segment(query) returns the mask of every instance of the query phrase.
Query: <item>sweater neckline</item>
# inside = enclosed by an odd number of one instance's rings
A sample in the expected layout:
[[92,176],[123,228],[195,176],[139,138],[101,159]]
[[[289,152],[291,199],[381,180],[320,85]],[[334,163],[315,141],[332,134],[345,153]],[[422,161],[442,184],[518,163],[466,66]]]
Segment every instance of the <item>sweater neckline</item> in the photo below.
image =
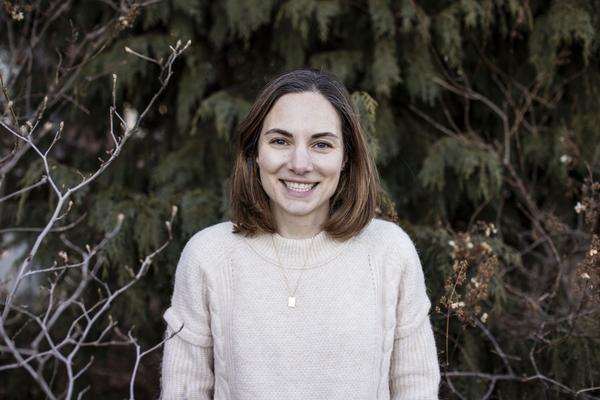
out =
[[[346,246],[349,241],[354,240],[339,241],[332,238],[323,230],[312,238],[300,239],[296,239],[286,238],[278,234],[259,234],[253,237],[245,237],[244,240],[258,255],[270,263],[280,266],[287,269],[308,269],[322,266],[337,256]],[[276,255],[278,254],[281,261],[281,266]],[[277,254],[273,246],[274,244],[277,249]]]

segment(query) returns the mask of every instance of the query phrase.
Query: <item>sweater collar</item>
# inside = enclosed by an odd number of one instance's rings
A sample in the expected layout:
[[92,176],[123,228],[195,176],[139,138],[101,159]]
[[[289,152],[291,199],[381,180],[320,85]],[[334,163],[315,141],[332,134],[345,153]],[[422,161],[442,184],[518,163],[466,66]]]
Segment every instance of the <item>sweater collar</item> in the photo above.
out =
[[[325,231],[322,231],[312,238],[302,239],[292,239],[283,237],[278,234],[259,234],[253,237],[245,237],[244,240],[256,253],[267,261],[276,265],[291,269],[313,268],[325,264],[339,254],[344,248],[349,241],[341,241],[335,240],[328,235]],[[279,262],[277,255],[281,261]]]

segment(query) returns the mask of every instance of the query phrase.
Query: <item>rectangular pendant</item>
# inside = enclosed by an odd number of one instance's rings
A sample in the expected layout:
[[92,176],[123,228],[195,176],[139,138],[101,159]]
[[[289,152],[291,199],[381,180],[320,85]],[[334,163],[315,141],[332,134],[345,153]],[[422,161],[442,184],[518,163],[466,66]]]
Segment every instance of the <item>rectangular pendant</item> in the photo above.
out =
[[296,298],[291,296],[289,296],[288,299],[288,307],[293,308],[295,307],[296,302]]

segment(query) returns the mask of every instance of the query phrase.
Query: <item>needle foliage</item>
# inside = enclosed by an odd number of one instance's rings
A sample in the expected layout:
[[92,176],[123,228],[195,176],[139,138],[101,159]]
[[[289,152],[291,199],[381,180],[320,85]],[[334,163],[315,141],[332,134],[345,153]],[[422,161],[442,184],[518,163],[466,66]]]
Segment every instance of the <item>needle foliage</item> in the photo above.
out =
[[[96,53],[64,96],[45,116],[48,121],[68,120],[67,130],[51,155],[58,179],[68,183],[96,166],[98,157],[111,147],[106,115],[111,102],[111,73],[118,74],[117,101],[135,112],[153,94],[156,65],[126,54],[124,48],[155,58],[176,39],[193,41],[188,53],[175,65],[175,76],[156,107],[117,160],[87,191],[76,198],[64,224],[85,218],[66,234],[82,246],[99,240],[114,224],[118,214],[126,215],[121,232],[102,253],[104,276],[117,284],[128,277],[127,269],[167,239],[164,224],[176,204],[180,211],[173,225],[175,238],[141,281],[113,306],[112,314],[125,330],[134,325],[139,339],[148,346],[159,341],[165,328],[160,315],[169,305],[175,266],[184,243],[195,231],[228,218],[228,189],[234,128],[248,110],[258,90],[277,73],[300,67],[321,68],[335,73],[353,93],[387,193],[395,205],[401,223],[416,240],[434,309],[432,314],[443,374],[442,398],[552,399],[599,396],[600,376],[600,243],[598,236],[600,190],[600,2],[579,0],[528,1],[506,0],[284,0],[175,0],[158,2],[126,13],[101,2],[73,1],[68,12],[49,25],[48,40],[37,45],[29,91],[25,72],[11,88],[16,108],[26,109],[27,101],[37,102],[35,93],[47,91],[61,61],[86,31],[116,12],[127,18]],[[47,189],[40,188],[2,204],[1,227],[44,225],[52,198]],[[33,154],[5,178],[4,194],[38,181],[43,171]],[[0,18],[14,36],[28,32],[27,23],[34,16],[25,9],[24,20],[18,20],[7,10]],[[148,397],[157,395],[158,354],[146,366]],[[100,390],[100,372],[91,378],[95,395],[126,391],[119,379]],[[0,61],[8,64],[10,37],[0,34]],[[55,236],[41,262],[51,263],[61,245]],[[15,233],[5,247],[32,240],[32,234]],[[117,361],[108,354],[90,368]],[[131,367],[126,363],[111,372],[127,374]],[[9,149],[12,141],[4,136],[2,143]],[[15,383],[9,390],[24,390]]]

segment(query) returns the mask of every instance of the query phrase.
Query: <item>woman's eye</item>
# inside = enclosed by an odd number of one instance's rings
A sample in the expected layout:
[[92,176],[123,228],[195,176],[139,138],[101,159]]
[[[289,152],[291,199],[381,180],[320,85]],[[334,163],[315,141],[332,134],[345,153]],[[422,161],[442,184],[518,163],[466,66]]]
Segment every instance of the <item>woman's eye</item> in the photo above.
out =
[[278,145],[284,145],[286,144],[286,140],[285,139],[278,138],[271,140],[271,142],[270,143]]
[[314,145],[318,148],[321,149],[325,149],[333,147],[330,144],[326,142],[318,142]]

